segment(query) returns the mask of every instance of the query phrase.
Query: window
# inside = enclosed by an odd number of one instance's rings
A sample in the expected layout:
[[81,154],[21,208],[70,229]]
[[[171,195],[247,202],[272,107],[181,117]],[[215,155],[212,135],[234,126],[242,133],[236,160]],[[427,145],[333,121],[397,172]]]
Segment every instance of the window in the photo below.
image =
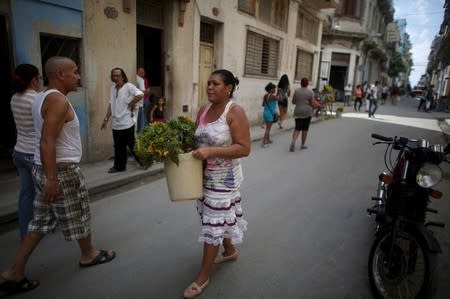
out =
[[201,22],[200,27],[200,41],[212,44],[214,43],[214,25],[209,23]]
[[276,28],[284,30],[286,29],[289,0],[238,0],[238,9],[251,15],[256,16],[260,20]]
[[297,30],[296,34],[297,38],[300,38],[309,42],[315,45],[317,44],[318,40],[319,23],[318,19],[317,19],[310,15],[306,13],[299,10],[298,12],[297,23]]
[[251,15],[255,15],[256,5],[256,0],[239,0],[238,3],[238,9]]
[[336,10],[336,15],[340,16],[344,16],[356,18],[361,18],[361,0],[342,0],[338,5],[337,9]]
[[295,80],[300,80],[303,78],[308,78],[310,81],[312,78],[313,54],[299,49],[298,49],[297,52],[296,70],[295,75]]
[[248,30],[247,35],[247,44],[245,64],[245,75],[255,75],[267,77],[276,77],[277,75],[279,56],[279,41],[257,33]]
[[[50,57],[55,56],[63,56],[71,58],[77,65],[80,69],[80,53],[81,39],[59,36],[50,35],[44,34],[40,34],[40,43],[41,53],[42,67],[43,71],[45,63]],[[48,82],[47,76],[43,76],[45,86]]]

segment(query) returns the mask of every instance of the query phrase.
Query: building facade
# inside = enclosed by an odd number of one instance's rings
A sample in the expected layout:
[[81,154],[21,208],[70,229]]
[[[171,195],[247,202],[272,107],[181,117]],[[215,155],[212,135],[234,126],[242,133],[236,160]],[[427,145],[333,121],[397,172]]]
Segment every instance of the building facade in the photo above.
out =
[[365,81],[373,83],[377,80],[386,84],[390,84],[390,79],[386,73],[389,60],[389,49],[386,39],[386,33],[387,25],[393,21],[393,8],[391,0],[341,0],[336,9],[327,11],[327,21],[324,27],[323,33],[320,77],[319,88],[328,83],[332,85],[337,91],[338,100],[343,97],[343,89],[348,83],[353,87]]
[[[116,0],[87,1],[75,0],[9,0],[0,3],[1,35],[9,42],[0,49],[8,54],[1,58],[10,68],[2,76],[10,78],[11,70],[19,63],[33,63],[42,71],[42,67],[48,57],[55,55],[70,56],[80,67],[82,81],[78,92],[69,94],[69,99],[74,106],[80,121],[85,162],[102,160],[111,156],[113,151],[111,130],[101,130],[100,125],[106,113],[111,85],[110,72],[113,67],[122,67],[133,84],[136,80],[136,68],[141,65],[145,68],[154,98],[163,95],[167,98],[168,116],[187,115],[195,118],[200,107],[207,102],[206,83],[211,72],[220,68],[230,69],[240,80],[240,86],[235,95],[235,99],[245,110],[252,124],[261,121],[261,105],[265,85],[269,82],[277,83],[282,74],[288,74],[293,89],[298,86],[301,78],[307,77],[314,87],[317,83],[321,44],[323,16],[322,10],[336,7],[337,0],[302,1],[298,0]],[[4,146],[6,152],[15,143],[13,122],[9,129],[11,136],[9,144]],[[2,94],[2,103],[9,109],[10,94]],[[11,90],[9,85],[2,90]]]
[[434,84],[434,89],[437,93],[437,98],[439,99],[440,107],[436,107],[440,110],[450,110],[450,32],[450,0],[446,0],[443,6],[445,10],[444,14],[444,18],[440,28],[439,32],[433,41],[428,61],[426,77],[426,84]]

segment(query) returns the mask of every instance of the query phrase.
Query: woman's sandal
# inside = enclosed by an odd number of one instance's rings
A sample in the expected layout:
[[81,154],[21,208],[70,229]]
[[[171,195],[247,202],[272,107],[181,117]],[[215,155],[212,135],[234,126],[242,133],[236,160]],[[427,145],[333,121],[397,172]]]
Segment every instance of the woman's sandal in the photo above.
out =
[[209,279],[201,286],[197,286],[199,285],[195,282],[193,282],[185,289],[184,294],[184,298],[194,298],[201,294],[204,289],[206,288],[209,283]]
[[236,260],[238,257],[238,251],[235,251],[234,253],[228,256],[225,256],[222,254],[217,255],[214,261],[214,264],[219,264],[228,261]]

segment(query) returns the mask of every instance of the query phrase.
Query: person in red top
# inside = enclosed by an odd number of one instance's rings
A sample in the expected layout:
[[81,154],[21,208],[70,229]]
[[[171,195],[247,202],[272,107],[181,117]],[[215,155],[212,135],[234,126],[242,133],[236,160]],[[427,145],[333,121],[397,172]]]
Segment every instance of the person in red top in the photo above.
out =
[[[362,105],[362,100],[363,94],[361,85],[357,85],[354,91],[355,96],[354,109],[356,111],[360,111],[360,109]],[[357,107],[357,103],[359,103],[358,110]]]

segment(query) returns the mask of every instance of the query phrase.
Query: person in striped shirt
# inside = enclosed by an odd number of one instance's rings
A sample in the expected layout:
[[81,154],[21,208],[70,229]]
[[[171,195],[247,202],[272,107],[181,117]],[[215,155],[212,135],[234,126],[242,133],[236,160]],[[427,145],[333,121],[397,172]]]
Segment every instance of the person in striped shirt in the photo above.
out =
[[27,233],[29,223],[32,217],[33,211],[33,200],[35,195],[35,191],[32,176],[32,171],[35,147],[35,132],[32,115],[32,105],[36,94],[40,87],[40,77],[38,69],[34,65],[28,64],[21,64],[16,67],[13,79],[13,85],[15,92],[10,103],[17,131],[17,140],[14,149],[13,156],[13,160],[18,172],[20,180],[20,187],[18,204],[19,227],[21,240]]

